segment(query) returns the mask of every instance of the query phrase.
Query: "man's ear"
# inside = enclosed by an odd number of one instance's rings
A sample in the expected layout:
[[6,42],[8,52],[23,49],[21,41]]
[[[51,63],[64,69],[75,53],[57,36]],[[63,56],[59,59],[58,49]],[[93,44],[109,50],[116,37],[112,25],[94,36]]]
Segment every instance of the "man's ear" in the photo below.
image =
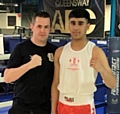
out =
[[33,32],[33,24],[31,22],[30,27],[30,28]]

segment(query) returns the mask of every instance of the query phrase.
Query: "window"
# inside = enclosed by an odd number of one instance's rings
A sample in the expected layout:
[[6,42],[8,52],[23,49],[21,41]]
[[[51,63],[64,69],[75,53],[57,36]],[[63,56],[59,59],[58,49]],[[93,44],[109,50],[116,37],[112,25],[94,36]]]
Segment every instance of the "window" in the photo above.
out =
[[16,16],[8,16],[8,26],[15,26],[16,24]]

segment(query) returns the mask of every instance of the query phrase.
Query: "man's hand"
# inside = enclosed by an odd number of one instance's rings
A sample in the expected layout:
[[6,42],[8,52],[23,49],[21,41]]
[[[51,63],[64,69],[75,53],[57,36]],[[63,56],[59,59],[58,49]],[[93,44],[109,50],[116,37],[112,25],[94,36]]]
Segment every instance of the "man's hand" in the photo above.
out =
[[42,60],[41,56],[40,56],[36,54],[32,56],[31,55],[30,65],[31,69],[37,67],[37,66],[41,66],[42,64]]

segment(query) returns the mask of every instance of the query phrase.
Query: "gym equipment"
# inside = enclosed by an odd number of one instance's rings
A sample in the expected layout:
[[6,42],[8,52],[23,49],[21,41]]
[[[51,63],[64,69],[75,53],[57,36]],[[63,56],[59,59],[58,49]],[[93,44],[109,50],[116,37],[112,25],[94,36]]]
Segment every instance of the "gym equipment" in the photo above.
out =
[[10,46],[9,42],[10,44],[9,40],[12,39],[16,38],[19,39],[19,43],[21,41],[20,38],[22,36],[18,35],[5,35],[3,36],[4,48],[4,53],[6,54],[10,53],[10,49],[9,49],[10,47],[9,44]]
[[9,52],[11,53],[17,44],[26,40],[27,39],[21,39],[20,41],[20,38],[10,38],[9,41]]
[[17,34],[21,35],[22,38],[30,38],[32,34],[32,32],[30,28],[23,26],[14,26],[14,30],[13,34]]
[[67,42],[65,39],[48,39],[48,42],[52,44],[57,46],[58,47],[65,45]]
[[70,37],[70,35],[66,34],[50,34],[48,40],[48,42],[52,44],[57,46],[58,47],[63,46],[67,43],[67,39],[71,38]]
[[16,45],[16,44],[26,40],[26,38],[22,38],[22,36],[20,35],[5,35],[3,36],[4,44],[4,53],[6,54],[11,53],[14,48]]

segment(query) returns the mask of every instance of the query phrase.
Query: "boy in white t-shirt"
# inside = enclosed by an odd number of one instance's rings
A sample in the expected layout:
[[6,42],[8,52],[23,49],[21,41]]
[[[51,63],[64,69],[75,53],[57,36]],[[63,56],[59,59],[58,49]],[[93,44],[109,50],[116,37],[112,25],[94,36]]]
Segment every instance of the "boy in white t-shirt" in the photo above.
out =
[[110,88],[114,88],[116,84],[116,81],[114,76],[113,76],[111,68],[110,68],[106,57],[103,51],[103,50],[98,47],[93,43],[92,42],[87,40],[86,35],[87,30],[89,29],[90,25],[89,20],[90,22],[90,16],[88,12],[84,9],[83,8],[74,10],[70,12],[69,17],[69,27],[71,35],[71,42],[67,43],[65,46],[58,48],[55,54],[54,63],[55,67],[54,78],[53,80],[51,93],[52,97],[52,114],[95,114],[94,103],[94,92],[96,91],[95,82],[97,75],[99,71],[106,85],[106,86]]

